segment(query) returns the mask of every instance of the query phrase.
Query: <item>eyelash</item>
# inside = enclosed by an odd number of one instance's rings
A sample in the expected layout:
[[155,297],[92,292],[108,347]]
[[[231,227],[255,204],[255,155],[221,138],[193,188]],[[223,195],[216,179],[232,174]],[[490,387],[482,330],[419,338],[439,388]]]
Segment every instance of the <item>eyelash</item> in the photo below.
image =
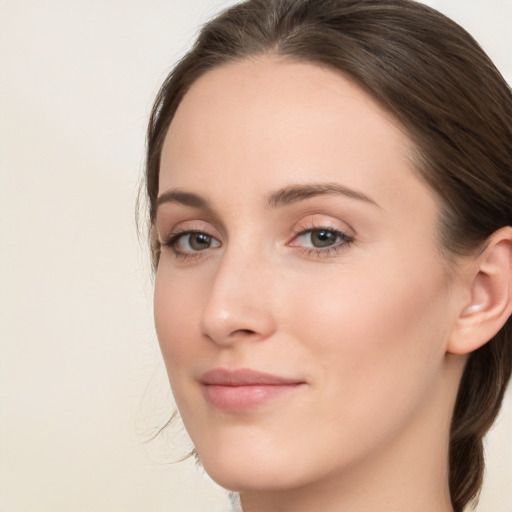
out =
[[315,225],[313,226],[302,226],[294,230],[295,234],[294,240],[309,233],[319,232],[324,231],[333,234],[336,238],[340,238],[341,241],[324,248],[304,247],[300,247],[302,254],[310,257],[313,256],[318,258],[335,256],[337,254],[341,251],[349,247],[354,241],[354,237],[339,229],[326,225]]
[[[328,233],[333,234],[336,239],[340,237],[341,241],[324,248],[304,247],[297,246],[292,244],[291,247],[299,247],[303,255],[318,257],[327,257],[336,255],[339,251],[348,247],[354,242],[354,237],[336,228],[329,226],[303,226],[293,231],[295,234],[293,241],[309,233],[324,231]],[[204,251],[185,252],[177,248],[177,243],[183,237],[193,235],[205,235],[209,237],[213,240],[217,240],[214,236],[203,230],[186,230],[174,232],[164,242],[159,245],[170,248],[176,258],[184,260],[187,259],[201,257]]]
[[161,247],[162,246],[170,248],[174,255],[176,259],[180,259],[184,260],[192,258],[196,258],[201,256],[203,251],[187,252],[178,249],[177,246],[178,241],[183,237],[193,235],[205,235],[209,237],[214,240],[216,240],[214,236],[203,230],[185,229],[173,233],[169,236],[165,242],[161,243]]

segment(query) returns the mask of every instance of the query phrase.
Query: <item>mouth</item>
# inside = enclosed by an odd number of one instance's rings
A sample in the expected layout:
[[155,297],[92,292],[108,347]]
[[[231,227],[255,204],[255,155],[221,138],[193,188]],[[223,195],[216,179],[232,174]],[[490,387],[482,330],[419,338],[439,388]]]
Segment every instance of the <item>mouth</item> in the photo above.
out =
[[264,404],[294,392],[306,384],[304,380],[292,379],[247,369],[230,370],[222,368],[217,368],[204,373],[200,380],[206,400],[216,408],[227,411],[245,411]]

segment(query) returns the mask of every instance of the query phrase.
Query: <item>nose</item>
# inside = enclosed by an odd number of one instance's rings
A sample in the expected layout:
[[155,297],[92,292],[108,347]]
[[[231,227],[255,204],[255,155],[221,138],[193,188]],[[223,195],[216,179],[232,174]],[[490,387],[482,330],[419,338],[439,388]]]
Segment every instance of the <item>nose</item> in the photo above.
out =
[[270,337],[276,329],[275,313],[272,307],[272,278],[270,269],[262,257],[250,256],[239,253],[226,251],[217,268],[210,287],[210,292],[202,313],[201,326],[203,333],[218,345],[226,346],[242,340],[262,341]]

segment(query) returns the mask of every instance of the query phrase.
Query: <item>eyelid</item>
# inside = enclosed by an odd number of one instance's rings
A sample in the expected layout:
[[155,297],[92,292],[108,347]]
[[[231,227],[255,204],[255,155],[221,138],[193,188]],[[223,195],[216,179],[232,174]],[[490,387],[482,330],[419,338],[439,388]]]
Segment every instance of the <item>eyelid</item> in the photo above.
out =
[[[217,231],[209,222],[196,219],[191,219],[178,222],[165,230],[166,235],[162,236],[160,228],[158,231],[160,248],[166,249],[178,259],[194,259],[204,257],[210,249],[216,249],[222,245],[221,238]],[[177,248],[181,237],[194,234],[203,234],[215,241],[215,245],[210,247],[206,247],[202,250],[192,251]]]
[[155,221],[155,225],[161,242],[160,232],[163,235],[172,231],[177,227],[182,225],[187,226],[187,230],[191,225],[193,230],[201,231],[208,229],[210,234],[215,237],[224,236],[226,231],[222,220],[213,213],[208,210],[202,212],[200,209],[172,203],[165,203],[158,209]]
[[[287,245],[294,248],[299,249],[307,256],[322,257],[331,257],[336,255],[339,251],[347,249],[354,241],[355,237],[352,229],[347,229],[340,227],[337,223],[330,219],[321,220],[315,217],[314,219],[304,220],[293,229],[294,235]],[[310,233],[318,232],[325,231],[335,234],[340,240],[331,245],[315,247],[314,245],[305,245],[298,243],[299,239]]]
[[[303,230],[297,231],[293,237],[292,242],[300,237],[313,232],[322,231],[334,233],[338,235],[347,243],[352,242],[354,237],[350,235],[344,231],[339,229],[340,228],[335,228],[327,226],[321,226],[317,227],[309,228]],[[295,244],[289,243],[290,246]]]
[[310,215],[302,220],[292,229],[296,236],[309,231],[320,230],[336,231],[345,235],[353,239],[355,235],[355,230],[347,222],[343,222],[334,219],[330,216],[320,215]]
[[162,222],[160,227],[157,224],[157,230],[159,243],[164,244],[175,234],[181,234],[191,232],[204,233],[217,239],[221,236],[218,230],[208,221],[195,218],[191,218],[189,219],[181,219],[177,220],[173,219],[168,219],[168,222]]
[[[208,253],[212,250],[218,249],[222,244],[217,238],[204,231],[190,230],[184,230],[182,231],[176,231],[170,234],[165,242],[161,244],[161,247],[166,248],[173,254],[176,259],[186,260],[195,259],[206,257]],[[179,245],[183,238],[198,234],[205,235],[209,238],[211,243],[208,247],[201,248],[197,250],[192,249],[180,248]],[[188,243],[190,247],[190,239]]]

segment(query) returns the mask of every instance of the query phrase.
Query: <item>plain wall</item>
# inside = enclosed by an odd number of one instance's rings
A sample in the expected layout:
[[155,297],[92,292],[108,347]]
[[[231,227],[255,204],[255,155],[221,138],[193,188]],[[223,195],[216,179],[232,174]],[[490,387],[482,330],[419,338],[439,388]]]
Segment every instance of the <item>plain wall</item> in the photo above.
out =
[[[154,95],[171,66],[189,45],[201,22],[232,1],[189,0],[0,0],[0,512],[217,512],[230,510],[225,492],[212,484],[190,461],[174,465],[165,462],[182,454],[180,436],[144,444],[147,435],[168,416],[172,403],[152,324],[152,287],[145,243],[138,244],[133,209],[143,160],[145,126]],[[481,42],[508,80],[512,83],[512,2],[508,0],[439,0],[428,2],[460,22]],[[512,512],[512,397],[509,391],[501,420],[488,438],[488,472],[479,512]]]

